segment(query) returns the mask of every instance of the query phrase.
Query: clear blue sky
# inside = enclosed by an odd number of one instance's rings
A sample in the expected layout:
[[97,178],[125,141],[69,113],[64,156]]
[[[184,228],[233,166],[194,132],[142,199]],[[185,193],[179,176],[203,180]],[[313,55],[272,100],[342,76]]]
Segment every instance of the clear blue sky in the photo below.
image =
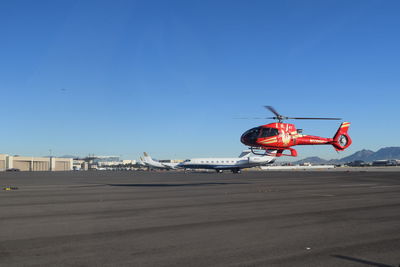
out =
[[[298,147],[299,157],[318,156],[329,159],[342,157],[364,148],[376,150],[382,147],[399,145],[400,53],[400,1],[231,1],[110,1],[29,1],[0,1],[0,80],[2,127],[0,134],[0,153],[27,155],[48,155],[51,148],[55,156],[68,154],[85,156],[90,153],[102,155],[120,155],[128,160],[138,158],[141,152],[146,151],[158,158],[184,158],[206,156],[235,156],[244,148],[239,139],[245,130],[269,121],[235,120],[235,117],[271,116],[262,105],[271,105],[286,116],[337,116],[353,123],[349,132],[353,139],[353,145],[346,151],[338,154],[329,146]],[[304,129],[304,133],[332,137],[340,122],[333,121],[296,121],[297,126]]]

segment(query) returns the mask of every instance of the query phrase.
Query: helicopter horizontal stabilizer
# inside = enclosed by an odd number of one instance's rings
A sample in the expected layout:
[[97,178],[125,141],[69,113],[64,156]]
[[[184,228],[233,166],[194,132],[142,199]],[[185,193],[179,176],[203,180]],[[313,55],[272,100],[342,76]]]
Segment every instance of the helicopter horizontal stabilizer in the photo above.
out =
[[351,145],[352,141],[349,135],[348,136],[348,131],[350,124],[350,122],[343,122],[340,126],[335,135],[333,138],[333,142],[332,144],[334,147],[336,151],[342,151],[344,150]]

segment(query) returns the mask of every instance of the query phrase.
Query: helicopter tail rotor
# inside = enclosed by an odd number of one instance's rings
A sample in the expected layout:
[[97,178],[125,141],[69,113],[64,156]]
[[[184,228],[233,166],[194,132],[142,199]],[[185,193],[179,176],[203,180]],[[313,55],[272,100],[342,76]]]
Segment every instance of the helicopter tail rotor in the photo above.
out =
[[348,136],[348,131],[350,124],[349,122],[343,122],[340,126],[335,135],[333,138],[333,142],[332,144],[334,147],[336,151],[342,151],[344,150],[351,145],[352,141],[349,135]]

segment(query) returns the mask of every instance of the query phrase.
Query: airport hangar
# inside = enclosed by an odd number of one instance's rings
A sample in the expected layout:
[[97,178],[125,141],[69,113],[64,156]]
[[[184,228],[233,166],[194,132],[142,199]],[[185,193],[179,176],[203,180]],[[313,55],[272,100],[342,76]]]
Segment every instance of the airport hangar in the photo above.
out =
[[68,171],[72,170],[73,166],[73,158],[66,158],[44,157],[30,157],[16,156],[12,156],[5,154],[0,154],[0,171],[4,171],[8,169],[17,169],[21,171]]

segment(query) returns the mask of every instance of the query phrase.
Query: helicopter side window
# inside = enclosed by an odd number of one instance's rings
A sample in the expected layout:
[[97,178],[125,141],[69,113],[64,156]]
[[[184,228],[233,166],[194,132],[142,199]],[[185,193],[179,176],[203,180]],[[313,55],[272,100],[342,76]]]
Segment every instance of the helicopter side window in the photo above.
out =
[[262,128],[262,131],[260,135],[260,138],[264,138],[278,135],[279,133],[277,129],[275,128]]

